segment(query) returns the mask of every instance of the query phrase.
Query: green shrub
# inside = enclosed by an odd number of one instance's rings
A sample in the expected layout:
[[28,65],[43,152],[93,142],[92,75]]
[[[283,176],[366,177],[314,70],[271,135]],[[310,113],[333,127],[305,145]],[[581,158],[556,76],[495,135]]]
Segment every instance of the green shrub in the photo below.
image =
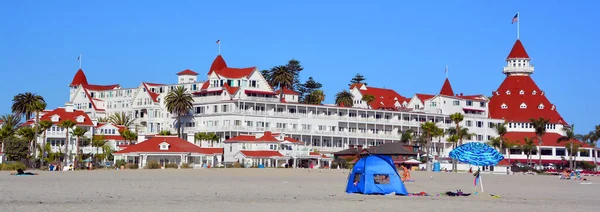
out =
[[188,163],[182,163],[181,168],[184,169],[189,169],[193,167]]
[[7,170],[11,171],[19,169],[26,170],[27,168],[24,163],[18,162],[6,162],[8,163],[4,163],[0,164],[0,170]]
[[175,163],[167,163],[166,165],[165,163],[165,168],[178,168],[178,165]]
[[151,160],[153,161],[148,161],[146,165],[146,169],[160,169],[161,167],[160,163],[157,161]]
[[121,168],[119,167],[124,166],[128,163],[126,163],[125,160],[117,160],[114,166],[117,167]]
[[135,163],[129,163],[125,165],[126,169],[139,169],[139,165]]

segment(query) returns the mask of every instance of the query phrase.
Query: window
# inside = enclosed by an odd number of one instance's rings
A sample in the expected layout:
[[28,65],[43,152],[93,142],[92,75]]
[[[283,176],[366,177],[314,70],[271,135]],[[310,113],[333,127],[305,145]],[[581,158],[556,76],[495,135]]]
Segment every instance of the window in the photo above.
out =
[[511,93],[510,90],[507,90],[506,93],[508,95],[512,94]]
[[466,122],[466,126],[468,127],[472,127],[472,121],[471,120],[467,120]]
[[232,145],[230,145],[229,148],[229,152],[232,152]]
[[477,135],[477,141],[483,141],[483,135]]
[[541,103],[538,107],[538,109],[544,109],[544,105],[542,104]]
[[436,102],[431,102],[430,105],[430,107],[436,107]]
[[488,122],[488,128],[494,128],[496,124],[492,122]]
[[528,106],[524,103],[523,102],[520,106],[521,109],[526,109],[527,107]]
[[506,109],[509,107],[507,105],[503,103],[501,106],[502,109]]
[[486,107],[486,102],[480,102],[480,107]]
[[524,94],[524,91],[522,90],[520,90],[519,94],[522,95]]
[[537,93],[534,89],[532,92],[532,95],[536,95]]
[[454,106],[459,106],[460,105],[460,101],[458,100],[454,100],[453,103]]
[[483,126],[483,121],[478,121],[477,120],[476,125],[478,128],[482,128]]
[[375,174],[373,175],[374,183],[377,184],[388,184],[390,183],[390,179],[388,174]]
[[469,100],[470,101],[466,101],[466,105],[468,106],[472,106],[473,104],[473,102]]
[[362,174],[360,173],[355,173],[354,176],[354,180],[353,178],[354,183],[352,183],[356,186],[360,181]]

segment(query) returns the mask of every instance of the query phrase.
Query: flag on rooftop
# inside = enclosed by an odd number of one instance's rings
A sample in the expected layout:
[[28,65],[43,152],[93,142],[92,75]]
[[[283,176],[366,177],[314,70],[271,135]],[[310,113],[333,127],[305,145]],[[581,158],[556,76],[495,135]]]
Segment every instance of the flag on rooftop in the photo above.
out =
[[77,61],[79,61],[81,56],[81,55],[77,57]]
[[513,24],[518,21],[518,16],[519,14],[518,13],[513,17],[511,25],[512,24]]
[[217,39],[216,44],[220,44],[220,40],[218,40]]

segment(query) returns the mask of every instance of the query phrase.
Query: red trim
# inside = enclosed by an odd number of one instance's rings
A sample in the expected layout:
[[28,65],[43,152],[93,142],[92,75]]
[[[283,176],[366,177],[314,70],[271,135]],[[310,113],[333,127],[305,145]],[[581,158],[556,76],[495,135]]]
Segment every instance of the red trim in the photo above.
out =
[[248,94],[252,93],[255,94],[271,95],[275,95],[277,93],[269,91],[265,91],[249,90],[245,90],[245,93]]

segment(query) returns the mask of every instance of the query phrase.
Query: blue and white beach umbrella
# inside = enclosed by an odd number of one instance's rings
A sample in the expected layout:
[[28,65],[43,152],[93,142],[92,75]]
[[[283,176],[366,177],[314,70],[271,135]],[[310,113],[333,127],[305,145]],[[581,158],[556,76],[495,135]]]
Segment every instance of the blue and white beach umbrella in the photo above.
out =
[[459,146],[450,152],[450,157],[459,161],[463,163],[479,166],[491,166],[495,165],[499,162],[505,158],[496,150],[490,146],[484,143],[476,142],[470,142]]

